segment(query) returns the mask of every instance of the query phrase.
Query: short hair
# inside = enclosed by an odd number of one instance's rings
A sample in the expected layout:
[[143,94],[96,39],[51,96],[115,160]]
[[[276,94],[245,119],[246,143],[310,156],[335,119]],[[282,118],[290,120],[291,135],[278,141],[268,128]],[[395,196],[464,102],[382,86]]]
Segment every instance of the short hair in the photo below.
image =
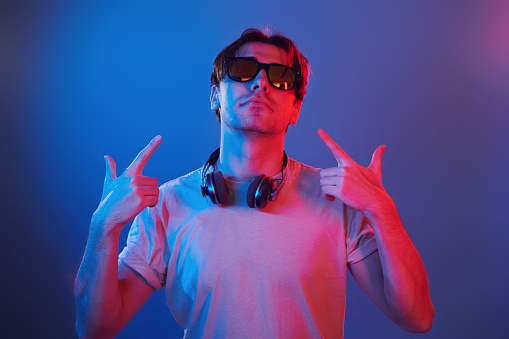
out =
[[[308,81],[309,67],[307,58],[302,54],[293,41],[277,32],[275,33],[267,30],[266,34],[255,28],[249,28],[244,31],[238,39],[223,49],[215,58],[213,71],[211,77],[211,86],[215,85],[219,87],[220,82],[224,80],[226,76],[228,67],[228,60],[235,56],[240,47],[247,43],[254,42],[258,42],[273,45],[282,49],[287,53],[287,65],[297,70],[301,74],[296,78],[295,91],[296,101],[302,101],[306,93],[306,86]],[[220,122],[220,110],[218,107],[215,114]]]

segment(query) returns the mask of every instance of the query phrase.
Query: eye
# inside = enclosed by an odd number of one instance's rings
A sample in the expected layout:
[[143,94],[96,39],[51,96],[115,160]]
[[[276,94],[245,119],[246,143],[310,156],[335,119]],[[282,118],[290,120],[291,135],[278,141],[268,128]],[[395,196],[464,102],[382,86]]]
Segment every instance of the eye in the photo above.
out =
[[255,62],[247,59],[235,59],[235,60],[230,67],[228,73],[230,77],[234,80],[239,81],[247,81],[251,79],[256,75],[258,67]]
[[286,66],[280,65],[275,65],[270,68],[269,76],[272,83],[277,87],[284,90],[288,90],[293,88],[295,83],[296,76],[295,72]]

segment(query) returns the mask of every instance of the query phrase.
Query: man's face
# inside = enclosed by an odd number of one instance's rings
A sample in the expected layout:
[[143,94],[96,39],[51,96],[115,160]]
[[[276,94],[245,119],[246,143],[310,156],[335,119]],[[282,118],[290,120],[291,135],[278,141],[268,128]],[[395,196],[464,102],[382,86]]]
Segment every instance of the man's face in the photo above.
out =
[[[295,101],[295,89],[287,91],[276,88],[271,85],[264,70],[261,70],[253,80],[246,82],[239,82],[231,80],[227,75],[218,87],[214,86],[211,93],[211,109],[220,107],[222,128],[265,134],[279,134],[285,132],[288,124],[296,124],[300,109],[301,103]],[[275,63],[287,65],[287,55],[284,50],[273,45],[256,42],[243,44],[237,52],[237,57],[251,57],[262,63]]]

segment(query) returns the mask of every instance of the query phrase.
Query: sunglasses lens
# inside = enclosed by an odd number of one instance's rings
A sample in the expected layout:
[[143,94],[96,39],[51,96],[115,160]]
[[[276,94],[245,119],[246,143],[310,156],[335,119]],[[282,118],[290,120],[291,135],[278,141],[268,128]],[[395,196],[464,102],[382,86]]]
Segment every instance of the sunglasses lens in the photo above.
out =
[[231,79],[237,81],[245,82],[251,80],[256,73],[258,68],[256,63],[250,60],[242,59],[235,59],[235,63],[234,61],[229,68],[228,74]]
[[273,85],[281,89],[285,90],[289,90],[294,87],[296,78],[296,74],[292,70],[287,67],[275,65],[270,67],[269,72],[269,79]]
[[[283,65],[270,65],[262,64],[264,68],[268,66],[268,77],[270,82],[276,87],[283,90],[290,90],[294,88],[296,80],[296,73],[288,67]],[[252,80],[257,75],[258,65],[255,61],[247,59],[235,58],[229,67],[228,71],[228,75],[233,81],[246,82]]]

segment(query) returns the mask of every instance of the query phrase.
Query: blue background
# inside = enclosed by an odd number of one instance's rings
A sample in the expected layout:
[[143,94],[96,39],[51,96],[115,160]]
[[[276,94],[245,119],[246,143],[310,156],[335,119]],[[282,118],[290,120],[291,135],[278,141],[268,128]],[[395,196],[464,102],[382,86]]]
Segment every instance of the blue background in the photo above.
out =
[[[509,79],[509,5],[501,1],[293,1],[204,1],[172,2],[92,1],[47,1],[43,2],[1,1],[0,20],[1,199],[2,322],[0,335],[13,334],[21,338],[74,338],[75,315],[73,284],[86,243],[90,218],[101,198],[105,153],[114,158],[119,174],[155,134],[162,134],[163,141],[143,172],[165,182],[200,167],[219,143],[219,126],[209,104],[209,80],[214,57],[246,28],[272,26],[294,40],[310,61],[312,72],[298,124],[290,128],[285,149],[290,157],[316,167],[334,167],[335,160],[315,132],[323,127],[357,163],[367,166],[377,145],[388,145],[382,161],[384,185],[398,207],[403,223],[426,265],[436,314],[432,330],[419,338],[503,338],[509,303],[507,254],[509,185],[508,175]],[[413,338],[384,316],[349,277],[345,330],[345,338]],[[157,291],[117,338],[180,338],[183,332],[172,318],[161,291]],[[122,249],[128,231],[127,225],[119,239]]]

